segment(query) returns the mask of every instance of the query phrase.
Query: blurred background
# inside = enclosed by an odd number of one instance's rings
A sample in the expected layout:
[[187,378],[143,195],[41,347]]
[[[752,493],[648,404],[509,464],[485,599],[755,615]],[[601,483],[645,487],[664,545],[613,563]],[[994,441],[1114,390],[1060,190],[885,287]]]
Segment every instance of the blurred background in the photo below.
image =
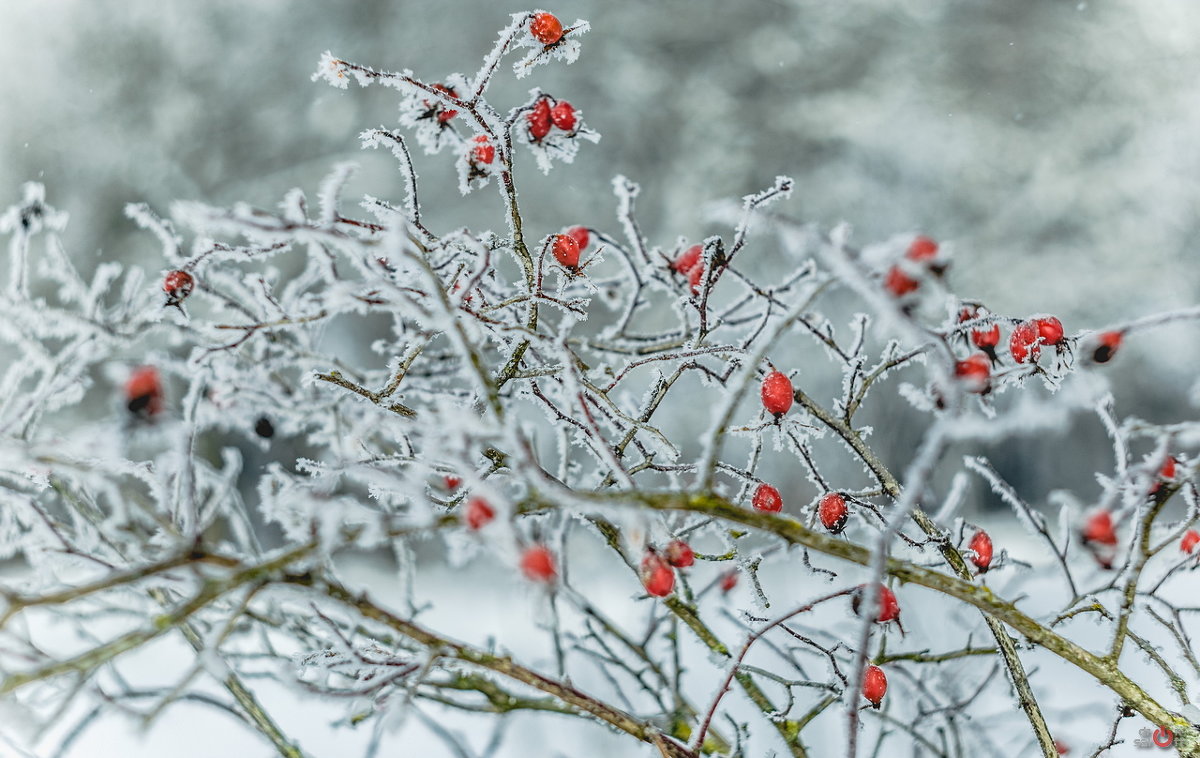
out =
[[[491,96],[505,108],[537,85],[573,103],[604,139],[583,149],[575,164],[543,177],[529,159],[517,167],[527,225],[537,237],[576,222],[617,232],[609,180],[619,172],[642,184],[639,218],[653,244],[728,232],[707,222],[705,204],[754,192],[784,173],[798,181],[783,211],[826,228],[847,221],[857,244],[920,231],[954,246],[951,288],[1008,316],[1053,312],[1071,333],[1200,302],[1200,7],[1185,0],[1084,2],[1059,0],[934,0],[835,2],[824,0],[563,0],[548,10],[593,24],[577,64],[544,66],[519,83],[503,68]],[[384,70],[408,68],[433,81],[455,71],[471,74],[517,5],[484,0],[205,1],[196,3],[5,0],[0,35],[0,206],[18,201],[22,181],[44,182],[48,201],[73,217],[64,240],[77,261],[120,259],[160,268],[158,243],[123,216],[126,202],[145,201],[164,214],[175,199],[272,207],[295,185],[314,195],[319,180],[338,161],[355,160],[363,167],[346,195],[401,196],[401,182],[390,154],[360,151],[357,134],[365,128],[396,125],[396,93],[383,88],[337,90],[309,80],[322,51]],[[1103,372],[1116,394],[1118,414],[1163,421],[1191,418],[1200,344],[1193,325],[1144,332]],[[1057,487],[1095,496],[1094,471],[1110,464],[1111,450],[1094,416],[979,450],[1035,504]],[[448,159],[417,157],[426,219],[432,228],[503,228],[502,207],[494,191],[461,198]],[[885,391],[864,414],[885,457],[900,469],[923,425],[919,415]],[[766,236],[754,266],[762,276],[787,262]],[[997,506],[985,487],[974,487],[972,509]],[[806,365],[807,376],[833,394],[835,380]],[[780,471],[780,483],[806,488],[802,473]]]

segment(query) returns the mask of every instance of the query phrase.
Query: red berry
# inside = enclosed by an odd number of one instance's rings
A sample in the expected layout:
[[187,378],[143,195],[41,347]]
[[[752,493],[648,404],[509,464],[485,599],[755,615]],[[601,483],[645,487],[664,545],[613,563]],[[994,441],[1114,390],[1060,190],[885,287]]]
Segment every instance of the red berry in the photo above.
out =
[[993,556],[993,544],[989,535],[984,530],[978,530],[972,538],[969,544],[969,548],[973,553],[971,560],[977,567],[981,573],[987,571],[990,567]]
[[956,362],[955,369],[955,376],[966,384],[972,392],[982,392],[987,388],[990,375],[991,361],[986,354],[981,352],[973,354],[963,361]]
[[1168,456],[1164,462],[1160,470],[1159,475],[1161,479],[1168,480],[1174,479],[1176,474],[1177,460],[1172,456]]
[[1065,755],[1069,753],[1069,747],[1063,742],[1059,740],[1055,740],[1054,745],[1056,752],[1060,755]]
[[1118,542],[1111,514],[1108,510],[1099,510],[1088,518],[1082,530],[1083,541],[1104,545],[1115,546]]
[[165,275],[163,283],[163,289],[168,298],[168,305],[176,305],[188,297],[193,291],[195,282],[191,274],[182,270],[172,270]]
[[1038,333],[1041,338],[1043,343],[1047,345],[1056,345],[1062,342],[1064,338],[1064,329],[1060,320],[1052,316],[1035,319]]
[[765,483],[760,483],[754,492],[752,498],[752,504],[754,508],[760,511],[772,513],[777,513],[781,511],[783,507],[783,502],[779,491],[774,487]]
[[688,543],[682,540],[676,539],[667,544],[664,552],[666,559],[671,566],[678,568],[684,568],[692,566],[695,561],[695,555],[693,550]]
[[789,378],[780,371],[773,370],[764,377],[761,387],[761,393],[762,403],[767,412],[777,416],[787,413],[793,405],[794,399],[794,388]]
[[526,549],[521,557],[520,566],[523,573],[530,580],[550,583],[557,577],[557,571],[555,557],[549,549],[541,545],[535,545]]
[[576,121],[575,110],[568,101],[559,101],[550,112],[550,117],[554,126],[564,131],[573,131],[576,125]]
[[700,261],[702,254],[702,246],[697,244],[690,247],[685,250],[672,262],[671,267],[674,271],[680,274],[686,274],[692,270]]
[[445,475],[443,478],[443,483],[446,489],[452,491],[456,490],[461,486],[462,482],[460,477],[453,475]]
[[906,253],[906,258],[913,261],[926,261],[934,258],[938,255],[939,246],[936,241],[926,236],[917,236],[910,245]]
[[533,110],[526,115],[530,134],[534,141],[539,141],[547,135],[551,129],[551,113],[549,103],[547,99],[541,97],[535,105]]
[[573,269],[577,267],[580,259],[580,247],[575,238],[566,234],[559,234],[555,236],[552,247],[552,251],[554,256],[559,263],[568,268]]
[[467,525],[471,530],[478,530],[492,521],[495,517],[495,510],[487,501],[480,497],[472,497],[467,501],[464,514],[464,518]]
[[1200,544],[1200,532],[1194,529],[1188,529],[1182,537],[1180,544],[1181,551],[1188,554],[1192,553],[1197,544]]
[[687,278],[691,293],[694,295],[698,295],[705,273],[705,268],[702,262],[691,268],[687,273]]
[[493,163],[495,156],[495,146],[491,144],[487,135],[477,135],[474,139],[475,144],[471,153],[473,161],[477,163],[488,164]]
[[[430,108],[437,109],[436,118],[438,122],[444,124],[452,119],[458,114],[457,110],[446,108],[437,103],[432,103],[428,100],[424,100],[425,107]],[[437,90],[451,97],[457,98],[456,90],[439,83],[431,85],[433,89]]]
[[[899,619],[900,611],[897,599],[892,591],[881,583],[877,586],[878,596],[878,613],[876,619],[876,623],[884,623]],[[863,594],[865,590],[865,585],[859,587],[852,597],[852,608],[856,614],[860,614],[860,609]]]
[[738,571],[735,569],[727,572],[720,577],[719,587],[723,593],[727,593],[734,589],[738,582]]
[[568,229],[565,233],[576,241],[581,250],[586,249],[590,240],[590,235],[588,229],[583,226],[575,226]]
[[999,344],[1001,331],[999,324],[992,324],[989,328],[987,326],[972,330],[971,335],[973,343],[981,349],[994,348]]
[[154,366],[144,366],[134,370],[127,380],[125,387],[125,393],[128,410],[133,413],[148,416],[158,415],[163,409],[163,389],[159,372]]
[[884,283],[885,288],[895,297],[901,297],[916,291],[919,287],[919,282],[911,278],[898,266],[893,266],[887,273]]
[[848,511],[845,499],[841,494],[832,492],[824,495],[819,502],[818,513],[821,522],[826,529],[835,534],[840,533],[844,528],[848,520]]
[[1096,363],[1106,363],[1113,357],[1123,341],[1123,334],[1119,331],[1111,331],[1099,334],[1096,339],[1097,345],[1094,350],[1092,358]]
[[665,597],[672,592],[675,582],[675,574],[670,565],[660,556],[655,552],[648,552],[641,563],[641,579],[648,594],[658,597]]
[[563,35],[563,27],[558,18],[549,12],[541,12],[534,15],[530,24],[530,32],[535,39],[544,45],[551,45],[559,41]]
[[1017,363],[1036,362],[1040,354],[1040,329],[1036,322],[1025,321],[1015,327],[1010,338],[1010,352],[1013,358]]
[[879,708],[881,702],[887,691],[887,679],[882,669],[874,665],[868,665],[864,673],[862,695],[871,703],[874,708]]

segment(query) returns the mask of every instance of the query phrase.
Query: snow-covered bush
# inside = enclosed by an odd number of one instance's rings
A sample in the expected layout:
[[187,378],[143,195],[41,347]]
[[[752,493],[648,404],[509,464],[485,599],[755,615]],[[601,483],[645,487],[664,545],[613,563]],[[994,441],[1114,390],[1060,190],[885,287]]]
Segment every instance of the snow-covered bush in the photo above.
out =
[[[449,755],[554,754],[557,749],[504,726],[525,716],[595,720],[660,756],[868,753],[906,749],[917,755],[1102,753],[1120,742],[1121,722],[1170,730],[1180,755],[1200,755],[1191,689],[1200,672],[1191,644],[1189,594],[1198,560],[1197,424],[1160,425],[1118,416],[1102,373],[1124,342],[1165,323],[1200,318],[1200,307],[1069,333],[1054,315],[1006,316],[951,292],[951,247],[911,233],[857,248],[846,225],[825,232],[778,210],[796,181],[782,176],[738,205],[713,207],[727,233],[655,244],[639,231],[632,180],[613,180],[615,218],[534,231],[524,224],[516,183],[520,156],[556,182],[580,149],[600,140],[565,94],[537,90],[506,111],[486,99],[494,76],[578,59],[588,25],[539,11],[515,14],[475,75],[452,73],[435,82],[323,55],[314,78],[338,87],[384,85],[399,94],[399,126],[364,130],[363,147],[389,149],[399,164],[400,198],[343,198],[354,167],[335,166],[311,207],[303,190],[291,190],[273,210],[176,203],[166,220],[151,205],[130,205],[127,215],[162,242],[161,271],[101,264],[87,282],[58,240],[66,220],[33,184],[0,221],[10,245],[0,335],[15,348],[0,393],[0,558],[19,558],[33,571],[0,589],[0,680],[5,722],[26,727],[4,747],[64,755],[97,720],[123,714],[149,720],[187,700],[227,710],[286,756],[312,755],[257,686],[285,683],[296,698],[321,700],[333,728],[364,735],[363,755],[385,755],[415,719],[446,741]],[[1087,413],[1112,440],[1113,460],[1099,467],[1100,498],[1057,491],[1050,520],[978,455],[963,456],[955,445],[1060,427]],[[492,187],[504,202],[496,230],[432,229],[424,222],[411,140],[430,158],[428,171],[456,171],[465,203]],[[533,621],[508,638],[475,614],[470,581],[437,598],[421,588],[422,572],[441,557],[461,571],[483,563],[529,590],[505,601]],[[911,457],[900,470],[874,453],[871,440],[892,431],[863,425],[858,412],[893,390],[927,419]],[[1019,559],[994,524],[968,523],[957,511],[968,486],[990,487],[1034,539],[1034,560]],[[162,682],[126,662],[166,638],[182,639],[190,653]],[[1073,681],[1110,711],[1112,731],[1100,736],[1072,732]],[[349,557],[394,552],[400,573],[373,587],[347,577]],[[777,487],[769,479],[782,465],[803,471],[812,492]],[[804,373],[815,362],[836,367],[839,386],[813,386]],[[473,712],[474,733],[445,726],[458,711]],[[858,313],[845,325],[832,316],[850,302]]]

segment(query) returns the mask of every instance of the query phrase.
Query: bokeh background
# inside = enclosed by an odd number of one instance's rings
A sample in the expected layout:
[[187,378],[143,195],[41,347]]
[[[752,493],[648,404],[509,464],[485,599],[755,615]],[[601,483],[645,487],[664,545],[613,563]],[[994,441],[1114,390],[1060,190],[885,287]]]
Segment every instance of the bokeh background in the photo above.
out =
[[[1200,302],[1200,6],[1186,0],[1085,2],[1058,0],[861,0],[564,0],[551,9],[566,20],[583,17],[593,24],[578,64],[544,67],[518,83],[502,72],[492,93],[495,103],[515,103],[534,84],[574,103],[604,139],[582,151],[575,166],[541,177],[530,160],[519,166],[526,223],[538,236],[575,222],[616,231],[609,180],[620,172],[641,183],[640,220],[651,241],[667,246],[726,230],[709,222],[706,204],[751,193],[784,173],[798,180],[785,212],[826,227],[847,221],[859,244],[917,230],[953,244],[952,288],[1007,315],[1054,312],[1072,332]],[[396,93],[382,88],[342,91],[309,80],[323,50],[382,69],[409,68],[430,79],[473,70],[517,5],[486,0],[346,0],[327,2],[217,0],[183,4],[153,0],[4,0],[0,33],[0,203],[16,202],[22,181],[44,182],[50,203],[72,214],[65,244],[79,262],[119,258],[157,268],[158,243],[123,216],[124,203],[144,200],[164,213],[174,199],[273,206],[291,186],[314,190],[334,163],[354,159],[363,167],[347,193],[397,197],[402,188],[390,154],[359,150],[357,135],[363,128],[396,123]],[[1192,327],[1169,327],[1139,337],[1106,371],[1120,412],[1158,421],[1193,418],[1199,344]],[[1035,504],[1059,487],[1096,495],[1092,473],[1112,456],[1094,416],[988,446],[982,452]],[[502,227],[500,199],[488,191],[462,200],[448,160],[418,158],[426,218],[435,229]],[[902,401],[880,397],[866,414],[885,457],[901,467],[923,424]],[[982,512],[997,505],[985,488],[976,487],[970,508]],[[756,264],[760,273],[789,262],[767,251]],[[799,472],[780,473],[783,483],[806,487]]]

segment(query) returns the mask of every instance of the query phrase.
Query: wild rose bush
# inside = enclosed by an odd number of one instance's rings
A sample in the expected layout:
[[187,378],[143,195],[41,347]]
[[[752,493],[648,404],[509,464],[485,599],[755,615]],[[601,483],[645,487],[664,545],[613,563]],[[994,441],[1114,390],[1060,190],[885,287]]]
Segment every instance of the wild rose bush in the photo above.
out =
[[[539,91],[504,111],[486,98],[493,77],[577,60],[588,25],[537,11],[514,15],[475,75],[451,74],[434,81],[324,55],[313,78],[337,87],[383,85],[398,93],[401,127],[365,130],[362,145],[392,151],[404,196],[345,201],[352,166],[337,166],[310,202],[293,189],[274,210],[175,203],[167,220],[146,204],[127,212],[162,243],[162,271],[104,263],[85,281],[58,239],[67,219],[34,184],[0,222],[10,241],[2,336],[16,349],[3,374],[0,556],[24,560],[31,576],[3,584],[0,659],[6,718],[25,724],[30,749],[63,755],[99,719],[122,715],[149,720],[184,701],[227,710],[284,756],[311,755],[255,690],[264,679],[326,701],[332,728],[367,732],[366,756],[394,749],[413,713],[445,740],[448,755],[490,755],[504,743],[525,754],[556,754],[502,725],[522,716],[597,722],[662,756],[793,754],[1102,754],[1123,742],[1122,721],[1170,729],[1179,755],[1200,755],[1192,690],[1200,665],[1191,649],[1198,507],[1194,421],[1163,426],[1117,415],[1102,369],[1145,329],[1200,316],[1199,308],[1071,332],[1053,315],[1010,317],[952,292],[949,247],[912,233],[856,248],[845,225],[825,232],[778,210],[795,181],[786,177],[714,215],[724,234],[654,243],[639,230],[634,181],[615,178],[615,222],[571,219],[556,230],[531,230],[523,223],[514,170],[520,155],[554,176],[598,138],[568,94]],[[1074,413],[1093,413],[1112,441],[1113,460],[1097,474],[1100,498],[1057,492],[1057,519],[1047,518],[982,457],[956,454],[956,443],[1004,439],[1033,425],[1060,426]],[[416,589],[431,545],[454,564],[489,562],[529,589],[510,601],[537,624],[541,655],[516,656],[526,639],[481,639],[472,621],[439,629]],[[412,142],[431,158],[425,171],[456,171],[462,193],[498,190],[506,212],[498,230],[432,229],[423,221]],[[920,442],[902,470],[879,458],[858,412],[894,391],[926,418]],[[1029,531],[1045,561],[1032,567],[1011,556],[986,523],[968,523],[957,511],[970,485],[990,487]],[[1066,738],[1071,710],[1055,698],[1066,677],[1086,681],[1112,714],[1109,734]],[[141,649],[171,636],[194,652],[170,686],[146,686],[124,664]],[[388,551],[400,560],[403,604],[377,599],[390,588],[354,585],[340,568],[346,556]],[[814,494],[800,494],[767,479],[779,464],[802,470]],[[818,361],[841,374],[840,388],[811,387],[804,373]],[[473,735],[437,726],[444,713],[477,713]],[[242,470],[247,448],[270,458],[261,470]],[[835,315],[849,301],[858,312],[845,324]],[[781,263],[766,276],[755,256]]]

